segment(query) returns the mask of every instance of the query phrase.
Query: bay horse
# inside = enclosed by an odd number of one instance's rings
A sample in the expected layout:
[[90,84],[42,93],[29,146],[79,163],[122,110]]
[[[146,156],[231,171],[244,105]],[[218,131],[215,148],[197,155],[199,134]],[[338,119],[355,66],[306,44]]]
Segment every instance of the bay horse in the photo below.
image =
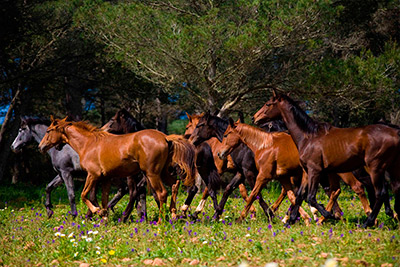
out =
[[[242,142],[246,144],[255,154],[255,160],[259,173],[257,177],[255,186],[250,197],[254,202],[254,196],[258,194],[268,181],[272,179],[278,179],[288,194],[289,199],[294,206],[295,204],[295,198],[292,184],[297,183],[296,187],[301,183],[307,182],[303,179],[307,176],[304,172],[300,164],[298,151],[290,135],[284,132],[266,132],[261,129],[242,123],[237,122],[235,123],[230,118],[230,124],[224,134],[223,145],[218,155],[223,158]],[[368,215],[371,211],[365,193],[360,182],[356,180],[352,173],[344,173],[338,174],[332,173],[329,178],[334,187],[325,192],[331,197],[329,210],[336,204],[335,208],[340,215],[341,211],[336,203],[336,199],[340,191],[340,177],[358,194],[364,209]],[[301,211],[302,217],[308,219],[304,211]],[[247,215],[246,210],[241,215],[242,218]],[[321,218],[320,223],[326,218]]]
[[[232,158],[236,172],[236,174],[226,187],[217,209],[215,210],[214,218],[218,218],[222,214],[223,208],[230,194],[240,185],[242,185],[240,189],[241,194],[245,201],[248,201],[247,191],[243,184],[245,179],[249,184],[252,189],[254,187],[258,171],[254,161],[254,154],[246,145],[241,144],[230,154]],[[214,139],[214,141],[210,142],[214,155],[214,159],[221,161],[218,157],[217,153],[221,144],[223,134],[228,126],[228,122],[225,120],[205,112],[205,115],[200,116],[195,128],[191,135],[190,139],[193,144],[197,145],[203,142],[209,142],[208,140]],[[274,217],[274,213],[282,202],[286,194],[283,188],[282,193],[272,206],[270,209],[260,194],[258,198],[260,205],[268,218]],[[250,209],[254,209],[255,213],[255,209],[251,204]]]
[[[39,145],[39,149],[44,152],[61,143],[67,143],[79,154],[81,167],[88,173],[81,197],[83,201],[93,213],[98,213],[104,217],[107,213],[108,194],[110,186],[109,177],[124,178],[143,171],[156,194],[159,202],[159,224],[164,216],[163,206],[167,199],[167,192],[163,184],[164,183],[173,187],[170,208],[172,218],[176,218],[176,196],[179,183],[175,176],[171,175],[168,168],[178,166],[181,171],[185,186],[190,186],[194,185],[195,169],[194,159],[195,155],[193,146],[183,138],[173,135],[168,136],[156,130],[143,130],[135,133],[116,135],[105,132],[85,122],[69,122],[65,119],[61,120],[51,118],[51,124],[48,128],[44,137]],[[102,180],[102,209],[93,205],[87,196],[91,189],[95,187],[98,180]]]
[[[222,160],[217,156],[216,150],[220,143],[217,138],[212,137],[205,142],[202,142],[196,145],[196,148],[200,149],[204,146],[208,146],[210,147],[214,163],[208,162],[209,168],[215,166],[217,170],[219,176],[226,172],[236,172],[237,178],[242,176],[241,172],[237,171],[234,163],[230,155],[228,159]],[[194,131],[199,121],[204,115],[204,113],[191,115],[187,113],[186,114],[189,120],[185,130],[184,137],[187,139],[189,139]],[[203,194],[198,206],[192,216],[197,219],[199,213],[203,210],[207,199],[209,195],[210,197],[209,190],[207,185],[204,190]],[[219,185],[214,185],[211,196],[213,199],[214,209],[215,211],[218,207],[218,203],[213,197],[216,188],[222,186],[222,181],[219,180]],[[240,183],[239,187],[240,193],[246,202],[248,196],[247,191],[244,185]],[[251,213],[255,216],[255,209],[253,205],[251,208]],[[248,172],[250,176],[251,175],[249,170]]]
[[[384,180],[385,170],[389,174],[395,198],[395,213],[400,214],[400,171],[398,167],[400,163],[400,130],[392,127],[380,124],[349,128],[338,128],[326,123],[320,123],[309,117],[305,111],[301,109],[295,101],[285,94],[277,94],[273,89],[273,95],[253,117],[254,123],[268,121],[282,118],[286,125],[298,149],[301,163],[308,175],[308,201],[313,206],[325,217],[330,217],[330,213],[316,201],[316,197],[319,181],[326,179],[328,173],[335,172],[348,172],[366,166],[371,178],[375,191],[376,200],[373,208],[362,227],[373,226],[382,205],[388,193],[384,186]],[[296,204],[291,215],[290,224],[295,221],[298,209],[305,197],[304,192],[299,190],[296,199]]]

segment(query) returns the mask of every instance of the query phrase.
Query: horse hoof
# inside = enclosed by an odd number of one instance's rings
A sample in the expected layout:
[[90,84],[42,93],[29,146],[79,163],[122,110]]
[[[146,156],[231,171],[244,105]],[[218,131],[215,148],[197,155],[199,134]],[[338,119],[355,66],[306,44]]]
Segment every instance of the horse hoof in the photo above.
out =
[[236,225],[237,224],[241,224],[243,221],[243,219],[239,217],[239,218],[235,220]]
[[108,210],[102,209],[100,210],[97,211],[97,212],[99,216],[105,218],[103,217],[107,217],[108,212],[106,211]]

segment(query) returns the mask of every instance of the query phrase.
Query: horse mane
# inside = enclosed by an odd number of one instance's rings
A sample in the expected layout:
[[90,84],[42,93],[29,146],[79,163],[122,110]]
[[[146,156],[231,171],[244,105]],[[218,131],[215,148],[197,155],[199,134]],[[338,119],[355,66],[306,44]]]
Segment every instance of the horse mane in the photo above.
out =
[[39,124],[43,124],[47,126],[49,126],[51,123],[49,119],[40,117],[30,116],[23,116],[25,117],[21,117],[21,125],[27,125],[28,127]]
[[237,123],[235,129],[247,143],[248,143],[259,149],[264,149],[269,147],[273,145],[273,137],[275,133],[275,135],[282,134],[281,132],[271,133],[266,132],[263,130],[253,126],[243,123]]
[[282,95],[278,96],[280,97],[287,101],[290,105],[290,110],[292,111],[296,121],[301,130],[311,135],[317,134],[320,130],[325,131],[325,133],[328,133],[332,126],[329,123],[323,122],[322,123],[315,120],[308,116],[306,112],[301,108],[299,106],[295,101],[288,96],[286,95]]
[[100,137],[111,135],[110,133],[103,131],[97,127],[92,125],[85,121],[79,121],[77,122],[67,122],[65,123],[69,123],[74,126],[85,131],[89,132],[93,134],[97,137],[97,136]]

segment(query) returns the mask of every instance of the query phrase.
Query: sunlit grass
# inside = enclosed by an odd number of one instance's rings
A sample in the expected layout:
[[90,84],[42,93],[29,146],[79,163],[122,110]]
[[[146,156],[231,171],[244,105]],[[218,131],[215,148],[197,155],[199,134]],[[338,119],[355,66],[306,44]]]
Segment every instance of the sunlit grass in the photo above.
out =
[[[192,264],[202,266],[236,266],[244,262],[251,266],[263,266],[267,263],[276,262],[281,266],[321,266],[328,258],[335,258],[340,266],[368,265],[382,266],[399,266],[400,258],[400,236],[397,222],[387,217],[382,210],[378,218],[378,227],[366,230],[358,228],[365,218],[359,199],[346,189],[340,194],[339,201],[344,213],[345,221],[330,221],[320,227],[313,222],[309,228],[302,221],[289,228],[285,228],[278,218],[283,216],[289,205],[285,200],[274,220],[269,223],[256,202],[257,216],[255,220],[249,219],[240,225],[234,222],[244,205],[242,198],[229,198],[221,220],[217,222],[211,221],[213,210],[210,200],[198,221],[184,220],[171,222],[167,217],[162,225],[155,225],[155,222],[141,222],[134,213],[130,222],[125,224],[120,222],[119,217],[127,203],[127,196],[117,206],[117,213],[111,213],[107,221],[97,217],[92,220],[85,219],[86,208],[78,198],[79,216],[74,220],[68,215],[69,207],[66,195],[62,193],[63,188],[56,194],[53,218],[47,220],[43,200],[44,188],[39,188],[33,196],[42,196],[34,200],[27,198],[23,206],[11,199],[0,204],[0,265],[20,266],[31,265],[78,265],[82,263],[88,263],[95,266],[115,264],[142,266],[148,264],[159,264],[171,266],[188,265]],[[152,197],[148,196],[148,204],[149,219],[156,219],[158,213],[155,202]],[[264,189],[264,198],[272,202],[278,197],[279,189],[273,186],[269,193]],[[2,191],[1,199],[16,196],[10,192]],[[180,193],[178,205],[184,202],[185,193]],[[318,198],[323,204],[328,200],[322,193]],[[192,206],[192,211],[201,197],[197,195]]]

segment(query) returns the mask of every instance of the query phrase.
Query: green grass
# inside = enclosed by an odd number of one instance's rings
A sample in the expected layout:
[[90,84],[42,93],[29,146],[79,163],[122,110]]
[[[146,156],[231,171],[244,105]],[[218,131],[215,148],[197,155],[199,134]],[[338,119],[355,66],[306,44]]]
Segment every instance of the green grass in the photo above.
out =
[[[245,262],[250,266],[262,266],[270,262],[276,262],[281,266],[321,266],[328,258],[335,258],[340,266],[400,266],[400,234],[397,222],[387,217],[383,211],[379,214],[377,227],[365,230],[358,227],[366,217],[363,212],[358,198],[346,188],[339,197],[339,202],[344,212],[345,221],[330,221],[319,227],[314,222],[307,228],[302,221],[286,229],[277,217],[270,224],[257,204],[257,218],[240,224],[234,222],[244,205],[243,199],[231,197],[228,201],[221,221],[215,222],[209,219],[213,213],[210,199],[198,223],[187,220],[172,222],[165,221],[161,226],[139,221],[135,213],[132,217],[133,222],[126,224],[119,222],[119,217],[127,203],[127,196],[117,206],[116,214],[111,213],[107,222],[97,217],[91,221],[84,218],[86,207],[78,198],[79,217],[74,220],[68,215],[69,207],[64,187],[57,189],[53,198],[55,216],[47,220],[44,205],[44,187],[39,188],[16,186],[3,186],[0,190],[0,265],[11,266],[46,266],[53,265],[68,266],[88,263],[94,266],[105,265],[125,265],[142,266],[158,258],[167,266],[188,266],[198,260],[198,266],[236,266]],[[156,219],[158,213],[155,202],[152,197],[148,196],[148,205],[149,218]],[[268,190],[264,190],[265,199],[273,202],[279,194],[279,188],[273,186]],[[276,215],[283,216],[288,204],[285,200]],[[178,205],[183,203],[186,194],[180,192]],[[317,198],[326,204],[327,199],[321,192]],[[201,196],[197,195],[192,206],[193,211]]]

